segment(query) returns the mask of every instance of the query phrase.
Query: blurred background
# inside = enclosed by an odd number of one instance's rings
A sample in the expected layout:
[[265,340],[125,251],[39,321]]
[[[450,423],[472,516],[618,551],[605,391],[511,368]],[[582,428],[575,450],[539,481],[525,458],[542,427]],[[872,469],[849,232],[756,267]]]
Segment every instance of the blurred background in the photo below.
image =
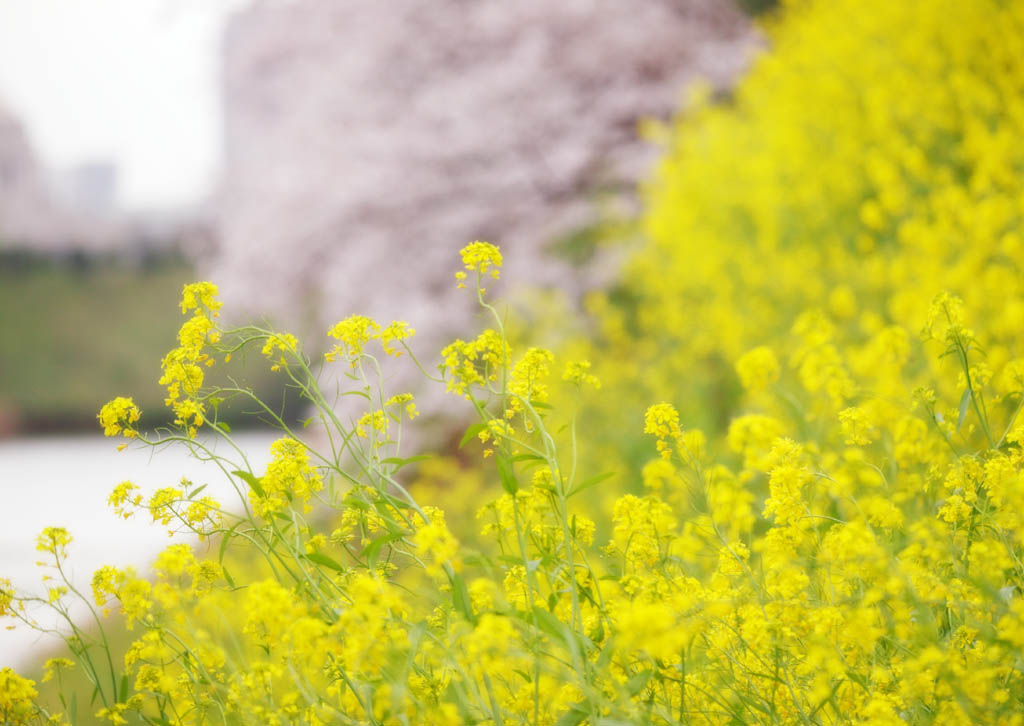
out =
[[[118,527],[104,507],[105,496],[122,475],[111,443],[98,436],[95,412],[114,395],[134,395],[149,428],[162,422],[159,360],[174,344],[181,286],[197,278],[219,283],[228,320],[268,319],[315,345],[330,324],[353,313],[409,320],[428,363],[448,336],[473,332],[473,305],[451,282],[459,248],[476,238],[500,244],[507,260],[505,280],[559,289],[570,304],[581,292],[613,277],[617,257],[628,243],[638,184],[657,153],[640,132],[646,119],[668,120],[696,83],[724,95],[759,45],[752,19],[765,3],[733,4],[724,0],[520,0],[514,3],[466,0],[104,0],[0,0],[0,495],[0,575],[32,560],[32,535],[46,524],[62,525],[91,542],[82,574],[146,535]],[[181,460],[168,455],[148,463],[152,483],[182,474]],[[282,395],[258,361],[246,374],[266,399]],[[155,542],[132,549],[140,567],[165,542],[157,530]],[[251,446],[265,450],[265,434],[252,433]],[[39,461],[64,463],[41,472]]]
[[465,2],[412,0],[378,3],[337,0],[0,0],[0,435],[93,429],[97,407],[114,395],[130,391],[152,416],[163,406],[154,373],[179,324],[175,303],[183,283],[201,277],[219,283],[231,317],[270,316],[277,323],[321,339],[323,327],[354,312],[407,319],[432,343],[465,327],[471,306],[448,284],[457,249],[475,238],[491,240],[506,249],[511,279],[574,286],[590,285],[603,271],[593,262],[587,232],[608,216],[629,217],[636,183],[653,158],[653,148],[637,135],[642,119],[666,119],[698,78],[722,91],[744,66],[755,40],[747,13],[721,0]]

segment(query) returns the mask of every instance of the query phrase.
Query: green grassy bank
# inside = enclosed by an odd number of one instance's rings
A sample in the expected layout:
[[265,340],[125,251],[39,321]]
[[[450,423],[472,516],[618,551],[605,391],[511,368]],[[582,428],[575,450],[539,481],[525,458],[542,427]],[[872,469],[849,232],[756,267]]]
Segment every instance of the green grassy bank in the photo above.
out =
[[[0,435],[96,430],[96,412],[110,398],[130,392],[142,409],[149,427],[165,421],[164,391],[157,383],[162,356],[174,345],[182,319],[177,307],[183,285],[197,276],[192,265],[179,256],[171,255],[128,261],[107,257],[77,257],[54,259],[9,252],[0,253]],[[245,377],[268,400],[282,400],[281,383],[254,360],[248,367],[243,357],[231,365],[245,370]],[[230,422],[233,417],[229,410],[224,417]]]

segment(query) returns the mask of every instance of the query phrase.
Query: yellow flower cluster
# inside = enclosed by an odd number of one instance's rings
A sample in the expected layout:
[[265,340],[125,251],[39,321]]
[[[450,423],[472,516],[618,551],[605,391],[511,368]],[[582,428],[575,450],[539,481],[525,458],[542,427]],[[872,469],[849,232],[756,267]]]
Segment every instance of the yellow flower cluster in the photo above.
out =
[[51,527],[45,528],[37,538],[36,550],[40,552],[48,553],[53,555],[57,558],[65,558],[67,555],[67,546],[72,542],[72,537],[68,531],[62,527]]
[[15,597],[11,581],[7,578],[0,578],[0,617],[8,615],[15,615],[15,611],[13,605],[15,601]]
[[421,554],[427,561],[427,572],[436,575],[441,574],[443,565],[447,562],[456,560],[459,548],[459,544],[449,530],[444,520],[443,512],[437,511],[429,523],[423,525],[416,532],[413,539]]
[[222,304],[217,298],[219,292],[217,286],[210,282],[203,281],[184,285],[180,308],[182,313],[186,314],[190,311],[205,308],[211,317],[217,317]]
[[23,678],[6,666],[0,670],[0,722],[13,726],[34,723],[37,711],[34,701],[37,695],[34,681]]
[[546,382],[554,357],[552,352],[543,348],[530,347],[513,366],[507,385],[508,394],[512,394],[506,414],[510,418],[523,411],[526,406],[535,403],[546,404],[549,400],[549,394]]
[[220,341],[222,333],[212,319],[218,316],[222,303],[216,298],[218,291],[217,286],[209,282],[197,282],[185,285],[180,306],[183,314],[194,311],[192,317],[184,322],[178,333],[179,347],[168,352],[161,363],[162,373],[158,383],[167,389],[166,405],[172,408],[175,414],[174,423],[182,428],[190,438],[194,438],[198,429],[205,421],[206,404],[201,392],[205,377],[203,367],[213,366],[214,359],[207,351],[207,347]]
[[292,501],[307,507],[311,496],[323,488],[323,480],[316,468],[310,463],[308,449],[300,442],[293,438],[286,437],[277,440],[271,446],[271,460],[264,475],[259,481],[259,486],[249,488],[249,500],[255,513],[265,519],[286,509]]
[[137,493],[138,487],[129,481],[125,481],[115,486],[108,498],[108,504],[118,516],[124,519],[129,519],[133,513],[131,507],[139,507],[142,503],[142,495]]
[[[340,423],[308,370],[288,369],[324,422],[322,454],[285,432],[263,477],[215,455],[224,470],[245,483],[241,514],[223,514],[187,483],[153,493],[148,506],[158,521],[211,522],[207,531],[224,539],[216,562],[175,544],[158,558],[154,583],[110,566],[96,572],[92,586],[100,608],[116,597],[128,623],[143,626],[120,667],[111,661],[94,681],[102,719],[170,724],[486,724],[490,725],[989,724],[1024,726],[1024,375],[1024,142],[1024,2],[792,0],[766,23],[768,47],[726,105],[701,99],[664,134],[669,146],[647,192],[646,239],[614,292],[589,299],[595,337],[567,344],[571,357],[528,346],[514,359],[499,312],[480,297],[494,327],[444,349],[440,369],[448,390],[468,400],[479,417],[459,445],[494,445],[481,473],[461,459],[383,458],[361,438],[391,442],[386,429],[412,397],[359,388],[373,403],[363,420]],[[339,343],[329,355],[360,365],[374,339],[391,355],[412,330],[354,315],[331,329]],[[32,683],[0,671],[0,714],[13,724],[42,719]],[[198,367],[216,329],[194,318],[178,338],[184,356]],[[498,249],[478,241],[463,250],[464,273],[498,276]],[[182,309],[216,312],[213,287],[187,289]],[[63,559],[70,535],[51,527],[39,547]],[[25,596],[0,589],[0,613],[21,615]],[[123,483],[110,498],[114,507],[138,506],[138,493]],[[231,332],[233,346],[268,343],[267,331]],[[569,362],[560,387],[549,383],[556,360]],[[118,427],[130,422],[123,405],[106,417]],[[71,648],[95,674],[94,650]],[[319,492],[324,509],[309,517],[308,505]],[[580,395],[601,377],[600,397]],[[72,593],[51,589],[54,608]]]
[[137,431],[134,425],[139,419],[141,412],[130,397],[116,397],[101,408],[98,418],[106,436],[114,436],[121,433],[127,438],[133,438],[137,436]]
[[761,390],[778,380],[780,373],[779,363],[771,349],[766,346],[759,346],[744,354],[736,361],[735,369],[745,389],[754,391]]
[[108,614],[112,611],[107,605],[112,598],[119,600],[126,627],[131,630],[136,622],[147,615],[153,604],[151,598],[151,585],[146,579],[138,577],[132,568],[121,569],[111,566],[103,566],[94,573],[91,584],[93,594],[96,604],[104,609],[104,615]]
[[273,363],[272,370],[277,371],[283,366],[288,366],[286,355],[296,355],[298,352],[298,342],[294,335],[287,333],[277,333],[279,334],[269,335],[260,352]]
[[[1024,33],[1024,3],[916,1],[898,3],[800,0],[764,22],[769,44],[727,104],[701,98],[661,134],[667,151],[646,190],[645,245],[633,258],[613,294],[595,294],[586,302],[599,335],[571,346],[594,360],[607,396],[584,400],[581,415],[595,427],[580,444],[583,461],[639,474],[651,496],[687,517],[662,545],[646,540],[647,559],[675,554],[700,581],[700,631],[671,675],[693,684],[679,721],[696,723],[1017,723],[1024,710],[1022,673],[1009,639],[1017,626],[1022,579],[1024,463],[1018,414],[1024,406],[1020,334],[1024,327]],[[648,409],[645,427],[663,458],[651,463],[623,431],[623,417],[640,420],[642,401],[673,401]],[[641,518],[640,497],[612,505],[616,533],[632,546],[628,522]],[[705,430],[712,463],[679,443],[695,423]],[[670,712],[681,704],[670,696],[654,696]]]
[[475,385],[482,385],[488,382],[496,382],[507,364],[509,353],[509,346],[496,331],[490,329],[484,331],[476,340],[467,342],[458,339],[442,350],[442,372],[446,379],[448,391],[457,393],[468,397],[470,388]]
[[403,351],[395,347],[395,343],[403,344],[414,335],[416,331],[403,321],[394,321],[383,328],[375,321],[363,315],[353,315],[337,323],[328,331],[328,335],[342,342],[325,354],[325,360],[332,361],[341,358],[349,361],[352,368],[356,368],[364,352],[364,348],[371,340],[379,339],[382,348],[387,355],[395,357],[401,356]]
[[[496,246],[487,242],[476,241],[461,249],[462,260],[466,271],[477,273],[477,282],[478,286],[481,279],[489,274],[494,279],[498,279],[503,261],[502,255]],[[458,287],[464,288],[468,272],[458,271],[455,276],[458,282]]]
[[329,352],[325,356],[329,362],[341,357],[351,360],[354,368],[357,359],[362,354],[363,348],[370,340],[378,337],[380,333],[380,325],[366,316],[358,315],[353,315],[337,323],[327,333],[332,337],[341,341],[341,346],[337,345]]
[[599,380],[596,376],[589,372],[591,368],[591,363],[585,359],[578,361],[568,361],[563,374],[562,379],[578,386],[588,385],[599,389],[601,385]]

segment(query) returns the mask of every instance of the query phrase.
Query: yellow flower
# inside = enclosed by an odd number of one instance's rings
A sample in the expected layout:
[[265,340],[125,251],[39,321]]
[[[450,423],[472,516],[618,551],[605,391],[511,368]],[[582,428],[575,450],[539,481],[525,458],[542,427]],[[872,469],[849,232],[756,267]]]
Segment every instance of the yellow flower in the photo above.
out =
[[496,331],[489,329],[481,333],[475,341],[468,342],[461,340],[457,340],[445,347],[440,354],[443,360],[441,368],[446,381],[447,390],[464,396],[468,399],[474,386],[481,386],[489,382],[497,381],[500,373],[509,362],[510,348]]
[[268,518],[275,512],[283,511],[293,502],[306,504],[311,496],[323,488],[323,481],[317,469],[311,465],[308,452],[300,442],[292,438],[287,437],[276,440],[271,446],[271,460],[264,475],[260,480],[261,493],[251,488],[249,492],[249,498],[255,512],[264,519]]
[[805,507],[802,497],[803,489],[812,478],[805,459],[804,448],[789,439],[778,439],[773,446],[771,453],[773,465],[769,473],[769,486],[770,496],[765,502],[764,515],[773,517],[776,523],[783,526],[797,523],[805,513]]
[[59,558],[65,558],[67,555],[67,546],[72,542],[72,537],[64,527],[46,527],[37,538],[36,550],[38,551],[52,554]]
[[405,408],[406,414],[410,420],[415,418],[420,414],[413,400],[413,396],[410,392],[393,396],[385,402],[385,406],[398,406],[404,404]]
[[[194,530],[205,523],[214,528],[218,527],[222,517],[220,503],[212,497],[205,496],[189,502],[184,512],[184,518]],[[205,536],[211,530],[205,530],[200,536]]]
[[44,674],[41,682],[49,682],[60,669],[69,669],[75,666],[74,662],[66,658],[58,658],[47,659],[44,664]]
[[666,459],[671,458],[671,446],[667,440],[677,441],[683,435],[679,425],[679,415],[675,408],[670,404],[663,402],[649,407],[645,414],[645,420],[644,433],[657,437],[657,448],[661,456]]
[[780,367],[773,351],[768,346],[759,346],[747,352],[737,360],[735,368],[745,389],[753,391],[761,391],[779,379]]
[[16,598],[11,581],[7,578],[0,577],[0,617],[7,615],[15,615],[15,610],[12,604],[16,602]]
[[0,670],[0,717],[5,725],[14,726],[26,725],[33,722],[33,718],[36,712],[34,701],[38,694],[35,688],[35,682],[20,676],[7,666]]
[[219,292],[217,286],[211,282],[203,281],[184,285],[180,306],[183,314],[204,306],[216,318],[223,303],[216,299]]
[[135,438],[138,432],[133,425],[139,420],[141,413],[131,397],[117,397],[102,407],[97,417],[104,429],[104,436],[114,436],[122,432],[126,438]]
[[141,506],[142,498],[140,494],[133,494],[138,491],[138,487],[129,481],[125,481],[117,484],[109,496],[107,502],[114,510],[115,514],[125,519],[131,518],[133,512],[125,505],[136,506]]
[[184,493],[182,489],[166,487],[155,490],[150,498],[148,505],[153,521],[166,525],[179,516],[174,506],[183,501]]
[[683,652],[690,635],[685,627],[681,627],[679,614],[670,602],[655,602],[633,601],[620,609],[617,619],[617,631],[620,647],[628,653],[639,651],[654,659],[666,662],[680,661],[683,657]]
[[279,370],[281,366],[287,365],[285,354],[296,355],[298,351],[298,342],[294,335],[287,333],[275,333],[267,337],[261,350],[262,354],[274,363],[272,367],[273,372]]
[[348,359],[352,367],[356,366],[366,344],[371,340],[380,337],[381,331],[380,325],[371,319],[361,315],[353,315],[335,324],[327,333],[332,337],[340,341],[342,345],[335,345],[325,356],[326,360],[333,361],[340,357]]
[[307,541],[304,545],[304,549],[307,554],[313,554],[323,549],[327,543],[326,535],[322,534],[316,534]]
[[[488,274],[497,280],[502,264],[502,256],[497,246],[486,242],[476,241],[461,249],[462,261],[467,271],[476,273],[481,277]],[[457,273],[456,277],[461,283],[465,278],[464,274]]]
[[137,577],[132,568],[120,569],[110,566],[103,566],[94,572],[91,584],[94,597],[97,604],[104,609],[104,615],[109,615],[111,609],[106,606],[112,597],[120,602],[122,615],[129,630],[133,628],[135,622],[146,616],[154,605],[150,598],[151,586],[147,580]]
[[871,424],[862,408],[852,407],[839,412],[839,417],[845,442],[850,445],[867,445],[871,443]]
[[597,389],[601,388],[601,384],[598,378],[589,372],[591,368],[591,363],[587,360],[582,360],[578,361],[568,361],[561,379],[577,386],[590,385]]
[[114,726],[123,726],[128,723],[127,719],[123,716],[129,707],[124,703],[117,703],[112,706],[102,708],[96,712],[95,717],[99,719],[103,719],[108,721]]
[[382,410],[375,411],[366,413],[361,416],[356,425],[356,432],[359,437],[364,438],[370,438],[370,431],[373,435],[372,437],[374,445],[380,445],[388,441],[389,433],[389,418],[386,412]]
[[460,545],[448,529],[442,516],[434,515],[430,523],[424,525],[417,530],[413,539],[422,556],[426,560],[427,572],[436,575],[441,573],[443,564],[455,560]]
[[475,664],[483,673],[496,673],[509,653],[515,646],[517,634],[509,618],[491,613],[483,613],[472,633],[467,639],[465,647],[468,663]]
[[507,415],[513,415],[524,410],[525,404],[534,402],[545,403],[549,400],[548,389],[546,382],[554,356],[550,351],[542,348],[530,347],[513,367],[508,382],[508,391],[512,396],[509,401]]
[[218,341],[220,336],[213,323],[207,316],[202,313],[198,313],[181,325],[178,335],[179,345],[186,351],[189,357],[199,358],[202,350],[208,343],[214,343]]
[[393,345],[393,343],[406,341],[415,334],[415,330],[405,321],[393,321],[381,331],[380,336],[381,344],[385,354],[397,357],[402,355],[402,351]]
[[784,434],[783,425],[775,418],[757,414],[749,414],[733,419],[729,425],[726,439],[730,448],[735,452],[744,454],[744,468],[759,470],[767,470],[771,465],[771,459],[769,455],[776,440]]
[[646,569],[654,566],[667,555],[667,546],[675,531],[677,521],[670,507],[654,495],[641,498],[631,495],[626,495],[615,501],[613,515],[613,532],[612,539],[607,548],[610,553],[622,555],[626,562],[636,567]]

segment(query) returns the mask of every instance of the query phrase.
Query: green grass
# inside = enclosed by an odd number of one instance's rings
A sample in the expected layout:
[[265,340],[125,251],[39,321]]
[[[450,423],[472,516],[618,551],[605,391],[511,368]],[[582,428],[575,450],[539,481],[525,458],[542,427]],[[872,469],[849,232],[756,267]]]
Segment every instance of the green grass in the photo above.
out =
[[[176,344],[176,333],[183,319],[178,306],[183,285],[195,279],[194,267],[179,258],[168,257],[139,264],[104,258],[80,258],[58,261],[8,254],[0,256],[0,430],[6,418],[20,432],[96,430],[96,413],[105,402],[118,395],[132,396],[144,412],[143,424],[146,428],[167,422],[163,390],[158,384],[161,358]],[[232,362],[233,373],[244,378],[268,401],[281,401],[283,388],[258,355],[249,355]],[[220,415],[230,422],[237,416],[223,406]]]

